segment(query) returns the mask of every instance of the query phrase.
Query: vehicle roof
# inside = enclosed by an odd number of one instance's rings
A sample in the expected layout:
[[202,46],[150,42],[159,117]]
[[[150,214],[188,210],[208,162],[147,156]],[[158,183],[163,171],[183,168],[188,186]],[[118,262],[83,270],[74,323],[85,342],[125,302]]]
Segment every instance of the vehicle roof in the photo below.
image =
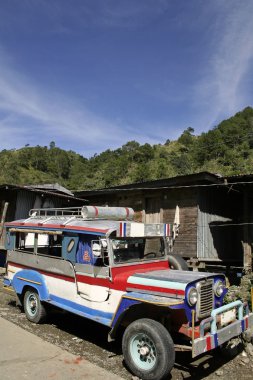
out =
[[42,217],[31,216],[29,218],[6,223],[5,225],[7,229],[17,230],[22,229],[32,232],[32,230],[53,230],[70,231],[78,233],[88,233],[108,236],[114,232],[116,232],[116,237],[146,237],[144,236],[162,237],[171,235],[172,227],[170,224],[158,223],[147,224],[130,221],[119,221],[103,219],[92,219],[92,220],[73,217],[60,216]]
[[[10,228],[11,232],[17,231],[21,229],[30,232],[45,230],[70,231],[78,233],[85,233],[105,235],[109,236],[111,233],[116,232],[116,237],[140,237],[151,236],[155,237],[172,236],[172,224],[160,223],[145,224],[132,221],[134,213],[132,209],[127,208],[113,207],[84,206],[75,208],[65,208],[31,209],[28,218],[11,222],[5,224],[6,228]],[[125,219],[121,220],[123,216]]]
[[40,218],[32,217],[30,218],[6,223],[6,227],[18,227],[24,229],[28,228],[44,229],[58,229],[66,231],[71,229],[71,231],[75,230],[79,232],[88,232],[92,233],[105,234],[110,233],[117,230],[119,227],[120,221],[100,220],[82,220],[74,218],[58,217],[54,217]]

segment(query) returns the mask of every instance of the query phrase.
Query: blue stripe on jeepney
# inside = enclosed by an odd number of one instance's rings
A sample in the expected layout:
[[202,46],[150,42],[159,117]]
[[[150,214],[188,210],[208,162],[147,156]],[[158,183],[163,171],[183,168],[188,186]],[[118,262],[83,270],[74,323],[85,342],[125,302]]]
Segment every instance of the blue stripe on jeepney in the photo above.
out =
[[105,312],[95,309],[90,308],[76,303],[72,301],[66,299],[50,294],[49,298],[51,299],[50,304],[54,304],[54,305],[63,309],[95,321],[96,321],[105,325],[110,326],[114,314],[112,313]]
[[214,346],[215,348],[219,346],[218,337],[217,332],[216,335],[215,333],[213,337],[214,339]]
[[123,297],[122,298],[119,305],[117,310],[111,323],[111,327],[114,327],[117,322],[117,321],[121,314],[125,312],[125,310],[132,306],[133,305],[141,303],[141,301],[134,299],[130,299],[132,298],[127,299]]
[[247,327],[246,326],[246,319],[242,319],[244,320],[241,320],[241,328],[243,332],[245,331]]
[[128,279],[127,283],[139,285],[151,286],[156,287],[172,289],[179,290],[185,290],[187,284],[183,283],[167,281],[158,280],[149,278],[138,277],[134,276],[130,276]]
[[123,223],[123,236],[126,237],[126,223]]

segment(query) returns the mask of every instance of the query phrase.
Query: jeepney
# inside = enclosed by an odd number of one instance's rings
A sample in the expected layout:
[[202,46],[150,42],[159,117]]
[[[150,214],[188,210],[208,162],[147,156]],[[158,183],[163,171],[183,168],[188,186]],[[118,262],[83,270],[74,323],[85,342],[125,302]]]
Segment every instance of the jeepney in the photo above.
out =
[[13,288],[24,309],[26,316],[31,322],[40,323],[45,320],[48,310],[47,306],[52,305],[105,325],[109,328],[108,340],[116,340],[123,328],[122,348],[124,359],[129,370],[135,375],[145,380],[159,380],[168,375],[173,367],[175,358],[175,349],[190,350],[194,357],[220,346],[253,327],[253,314],[249,312],[248,307],[239,300],[223,306],[223,299],[226,293],[225,277],[220,274],[174,270],[170,269],[168,261],[168,240],[172,238],[173,225],[160,223],[156,224],[137,223],[132,220],[134,211],[128,208],[84,206],[80,208],[54,209],[32,209],[28,219],[5,223],[6,233],[7,263],[4,286]]

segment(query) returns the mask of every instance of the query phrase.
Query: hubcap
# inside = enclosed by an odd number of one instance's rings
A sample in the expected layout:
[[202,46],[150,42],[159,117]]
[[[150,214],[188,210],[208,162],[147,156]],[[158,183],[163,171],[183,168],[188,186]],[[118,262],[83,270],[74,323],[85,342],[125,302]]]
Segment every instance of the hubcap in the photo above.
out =
[[27,310],[30,315],[33,316],[36,314],[37,310],[37,299],[35,295],[34,294],[30,294],[28,298],[27,299]]
[[157,358],[157,354],[155,345],[151,338],[147,335],[143,333],[139,333],[133,337],[132,338],[130,342],[130,352],[133,360],[138,367],[145,370],[151,370],[154,366],[156,364]]

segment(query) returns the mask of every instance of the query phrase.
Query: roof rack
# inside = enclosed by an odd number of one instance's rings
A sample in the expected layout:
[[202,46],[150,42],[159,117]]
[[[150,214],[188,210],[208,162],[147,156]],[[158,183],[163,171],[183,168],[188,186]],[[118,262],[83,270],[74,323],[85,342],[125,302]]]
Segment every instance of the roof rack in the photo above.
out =
[[65,208],[49,208],[31,209],[29,212],[29,216],[32,217],[36,218],[45,217],[52,217],[52,216],[56,217],[69,216],[67,217],[73,216],[81,218],[83,218],[82,211],[82,207],[69,207]]
[[115,207],[93,206],[81,206],[83,207],[59,208],[49,208],[31,209],[29,213],[29,218],[35,218],[33,219],[44,218],[58,218],[63,219],[64,217],[71,218],[79,218],[85,220],[103,219],[106,220],[114,220],[118,221],[123,220],[133,220],[134,215],[134,211],[132,208],[122,207]]

